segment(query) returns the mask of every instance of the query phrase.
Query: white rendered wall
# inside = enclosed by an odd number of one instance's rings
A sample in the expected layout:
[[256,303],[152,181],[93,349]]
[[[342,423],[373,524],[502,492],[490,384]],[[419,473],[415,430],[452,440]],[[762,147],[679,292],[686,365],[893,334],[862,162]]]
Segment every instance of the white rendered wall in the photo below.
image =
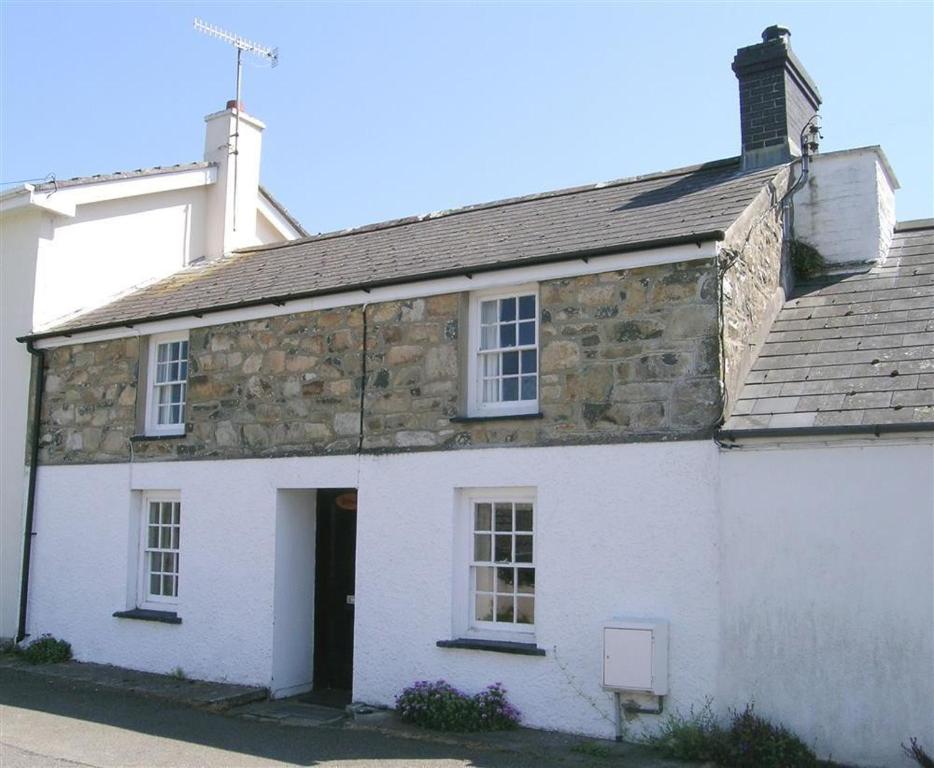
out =
[[[378,456],[205,461],[41,468],[29,631],[54,633],[72,641],[78,658],[165,672],[179,665],[191,676],[270,686],[274,673],[277,531],[282,529],[283,489],[359,487],[354,699],[390,705],[402,687],[418,679],[444,678],[471,692],[501,680],[530,725],[611,737],[611,699],[600,687],[600,624],[612,616],[667,618],[671,623],[669,709],[686,710],[713,695],[718,712],[755,700],[758,711],[793,728],[824,754],[866,765],[899,765],[899,743],[913,735],[934,742],[934,450],[930,444],[718,452],[710,442],[558,448],[485,449]],[[457,489],[490,486],[536,488],[536,642],[548,655],[533,657],[437,648],[436,640],[451,638],[455,606],[455,525]],[[132,492],[153,489],[180,489],[183,502],[179,627],[111,618],[112,611],[126,608]],[[635,736],[659,719],[644,715],[630,725]]]
[[789,726],[825,755],[863,765],[909,766],[898,745],[916,735],[924,745],[934,745],[934,445],[920,444],[754,450],[749,445],[721,456],[722,537],[721,608],[722,629],[720,701],[735,705],[754,700],[758,711]]
[[37,211],[23,211],[4,217],[0,248],[0,370],[0,497],[0,638],[12,638],[15,634],[17,625],[21,559],[23,540],[22,530],[25,486],[24,482],[28,394],[30,377],[30,357],[23,345],[16,342],[16,337],[29,331],[31,327],[35,266],[40,235],[47,223],[43,214]]
[[[354,696],[389,705],[402,687],[416,680],[444,678],[472,692],[500,680],[531,726],[611,737],[614,732],[612,698],[601,689],[602,621],[614,616],[657,616],[671,619],[671,705],[686,708],[715,690],[718,627],[716,577],[718,527],[714,493],[716,451],[710,442],[536,449],[494,449],[372,458],[359,491]],[[436,648],[435,641],[452,637],[455,489],[487,486],[535,487],[536,491],[536,643],[548,652],[544,658]],[[645,716],[631,725],[635,736],[655,718]]]
[[[280,236],[268,241],[259,238],[271,235],[268,227],[262,227],[257,212],[260,175],[263,122],[241,111],[239,123],[233,108],[206,116],[204,159],[215,164],[218,170],[216,183],[209,188],[207,197],[209,225],[206,234],[205,251],[209,258],[216,258],[235,249],[284,239]],[[231,141],[236,143],[238,153],[232,154]]]
[[272,223],[258,210],[255,214],[255,221],[256,243],[269,244],[283,240],[282,236]]
[[[204,179],[186,182],[179,188],[165,190],[166,177],[121,180],[68,187],[42,196],[48,205],[53,200],[74,216],[61,215],[31,204],[0,214],[0,336],[0,511],[0,638],[11,637],[15,631],[20,581],[27,411],[30,362],[25,348],[16,338],[80,311],[98,307],[137,286],[171,274],[208,253],[207,231],[224,230],[224,223],[210,221],[207,200],[215,185],[206,170]],[[255,178],[249,215],[244,214],[252,243],[266,244],[283,240],[283,235],[258,209],[269,205],[259,198]],[[244,140],[242,150],[259,153],[259,140]],[[245,176],[248,181],[259,171],[259,156],[251,160],[253,170]]]
[[815,247],[828,263],[868,262],[887,257],[895,225],[894,193],[898,186],[878,148],[870,147],[812,156],[809,180],[794,198],[794,221],[795,237]]
[[204,254],[205,191],[195,188],[119,199],[78,206],[75,219],[59,217],[50,239],[43,241],[37,266],[33,328],[39,328],[61,317],[102,305],[116,295],[138,285],[171,274]]
[[277,492],[276,509],[276,534],[272,670],[271,677],[271,692],[274,697],[287,696],[310,690],[313,680],[316,522],[316,491],[282,490]]
[[[179,665],[192,677],[269,686],[271,681],[274,615],[277,488],[352,487],[356,480],[356,462],[349,458],[321,458],[313,460],[284,460],[209,461],[57,467],[43,467],[39,470],[33,576],[29,607],[29,633],[49,632],[71,640],[78,660],[102,661],[138,669],[167,673]],[[127,574],[132,571],[128,545],[140,490],[180,490],[182,503],[179,600],[177,610],[183,624],[171,625],[111,617],[112,612],[128,608]]]
[[[161,672],[181,666],[189,676],[269,685],[273,670],[277,490],[359,487],[354,699],[390,705],[402,687],[418,679],[445,678],[471,692],[501,680],[530,725],[612,737],[612,698],[600,688],[602,621],[613,616],[659,616],[671,619],[671,705],[685,708],[711,694],[716,687],[718,618],[715,470],[717,455],[713,444],[700,442],[567,448],[491,449],[370,457],[330,457],[229,461],[205,461],[41,468],[29,632],[51,632],[73,643],[77,658]],[[436,640],[452,638],[453,550],[456,487],[518,486],[537,488],[537,640],[548,656],[534,657],[437,648]],[[126,608],[131,489],[180,489],[182,501],[179,612],[183,623],[177,626],[114,618],[110,614]],[[654,717],[633,724],[635,735]]]
[[0,563],[0,638],[14,636],[18,611],[26,470],[25,463],[30,357],[25,346],[15,340],[45,323],[85,308],[98,306],[132,286],[174,272],[185,264],[190,252],[203,248],[204,191],[197,188],[78,205],[73,219],[31,206],[4,213],[0,219],[0,355]]

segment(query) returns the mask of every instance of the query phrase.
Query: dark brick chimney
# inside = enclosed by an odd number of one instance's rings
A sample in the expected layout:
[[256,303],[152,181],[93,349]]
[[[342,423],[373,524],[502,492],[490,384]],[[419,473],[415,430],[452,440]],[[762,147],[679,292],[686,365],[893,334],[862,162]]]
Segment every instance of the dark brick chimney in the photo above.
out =
[[821,100],[817,87],[790,48],[790,30],[774,24],[763,31],[761,43],[739,49],[733,61],[732,67],[739,81],[743,168],[748,169],[757,168],[787,161],[801,154],[800,135],[807,122],[818,110]]

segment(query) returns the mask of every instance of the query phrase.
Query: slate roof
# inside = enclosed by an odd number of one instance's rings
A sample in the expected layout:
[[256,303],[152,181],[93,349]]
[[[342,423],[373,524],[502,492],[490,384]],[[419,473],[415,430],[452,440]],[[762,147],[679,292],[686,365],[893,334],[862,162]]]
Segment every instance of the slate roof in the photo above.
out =
[[31,337],[39,338],[154,319],[187,315],[428,278],[469,273],[678,242],[718,239],[778,171],[777,167],[743,174],[738,157],[668,172],[523,197],[341,231],[235,253],[213,261],[198,264]]
[[160,166],[124,171],[117,171],[110,173],[76,177],[39,183],[33,185],[36,191],[49,192],[59,189],[102,182],[151,176],[195,170],[210,167],[211,163],[206,161],[199,161],[168,166]]
[[[116,171],[109,173],[75,177],[60,180],[53,177],[49,180],[30,184],[36,192],[53,192],[62,189],[91,184],[153,176],[208,168],[213,164],[208,161],[197,161],[166,166],[157,166],[125,171]],[[308,236],[308,232],[303,228],[301,224],[280,201],[273,196],[270,191],[260,184],[259,191],[301,236]],[[24,193],[28,189],[21,185],[3,191],[2,196]]]
[[780,310],[723,429],[726,436],[781,430],[920,424],[934,425],[934,219],[898,225],[889,255],[883,264],[843,274],[828,275],[799,285],[791,299]]

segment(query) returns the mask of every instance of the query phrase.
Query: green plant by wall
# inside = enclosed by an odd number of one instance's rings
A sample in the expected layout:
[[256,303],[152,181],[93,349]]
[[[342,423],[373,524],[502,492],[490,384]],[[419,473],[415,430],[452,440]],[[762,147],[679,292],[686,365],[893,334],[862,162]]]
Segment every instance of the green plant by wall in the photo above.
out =
[[748,705],[741,711],[731,711],[728,725],[722,725],[713,713],[709,699],[700,711],[692,710],[686,718],[679,713],[669,714],[657,733],[646,738],[647,743],[662,752],[665,756],[683,760],[708,761],[724,768],[817,768],[819,763],[813,751],[793,733],[781,725],[775,725],[755,713],[753,705]]
[[923,768],[934,768],[934,758],[928,755],[924,748],[918,741],[916,737],[911,737],[908,745],[902,744],[902,748],[906,756],[911,759]]
[[45,664],[67,662],[72,658],[72,652],[71,645],[66,641],[54,638],[50,635],[42,635],[28,645],[19,648],[18,654],[31,664]]
[[471,696],[460,691],[444,681],[440,680],[435,682],[420,681],[404,689],[396,699],[396,708],[403,720],[432,730],[459,731],[503,730],[517,727],[521,713],[506,700],[506,692],[500,683],[495,683],[476,695]]
[[731,722],[728,733],[728,741],[729,749],[725,763],[732,768],[816,768],[818,761],[812,750],[793,733],[782,725],[775,725],[754,712],[754,707],[750,704],[741,712],[734,711],[731,715]]
[[656,733],[645,738],[646,743],[658,749],[664,756],[687,761],[710,761],[719,762],[727,753],[727,732],[722,728],[712,710],[709,698],[700,710],[696,711],[693,706],[686,717],[679,712],[669,713]]
[[798,279],[805,280],[811,279],[822,272],[825,267],[825,261],[822,255],[814,247],[800,240],[792,240],[789,245],[790,258],[795,275]]

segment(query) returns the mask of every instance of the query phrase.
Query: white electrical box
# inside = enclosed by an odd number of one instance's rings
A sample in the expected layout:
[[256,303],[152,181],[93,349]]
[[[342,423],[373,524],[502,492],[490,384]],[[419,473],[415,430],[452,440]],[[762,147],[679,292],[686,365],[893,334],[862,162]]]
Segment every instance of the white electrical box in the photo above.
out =
[[603,624],[603,686],[608,689],[650,693],[659,696],[666,695],[668,691],[668,621],[652,619],[614,619]]

